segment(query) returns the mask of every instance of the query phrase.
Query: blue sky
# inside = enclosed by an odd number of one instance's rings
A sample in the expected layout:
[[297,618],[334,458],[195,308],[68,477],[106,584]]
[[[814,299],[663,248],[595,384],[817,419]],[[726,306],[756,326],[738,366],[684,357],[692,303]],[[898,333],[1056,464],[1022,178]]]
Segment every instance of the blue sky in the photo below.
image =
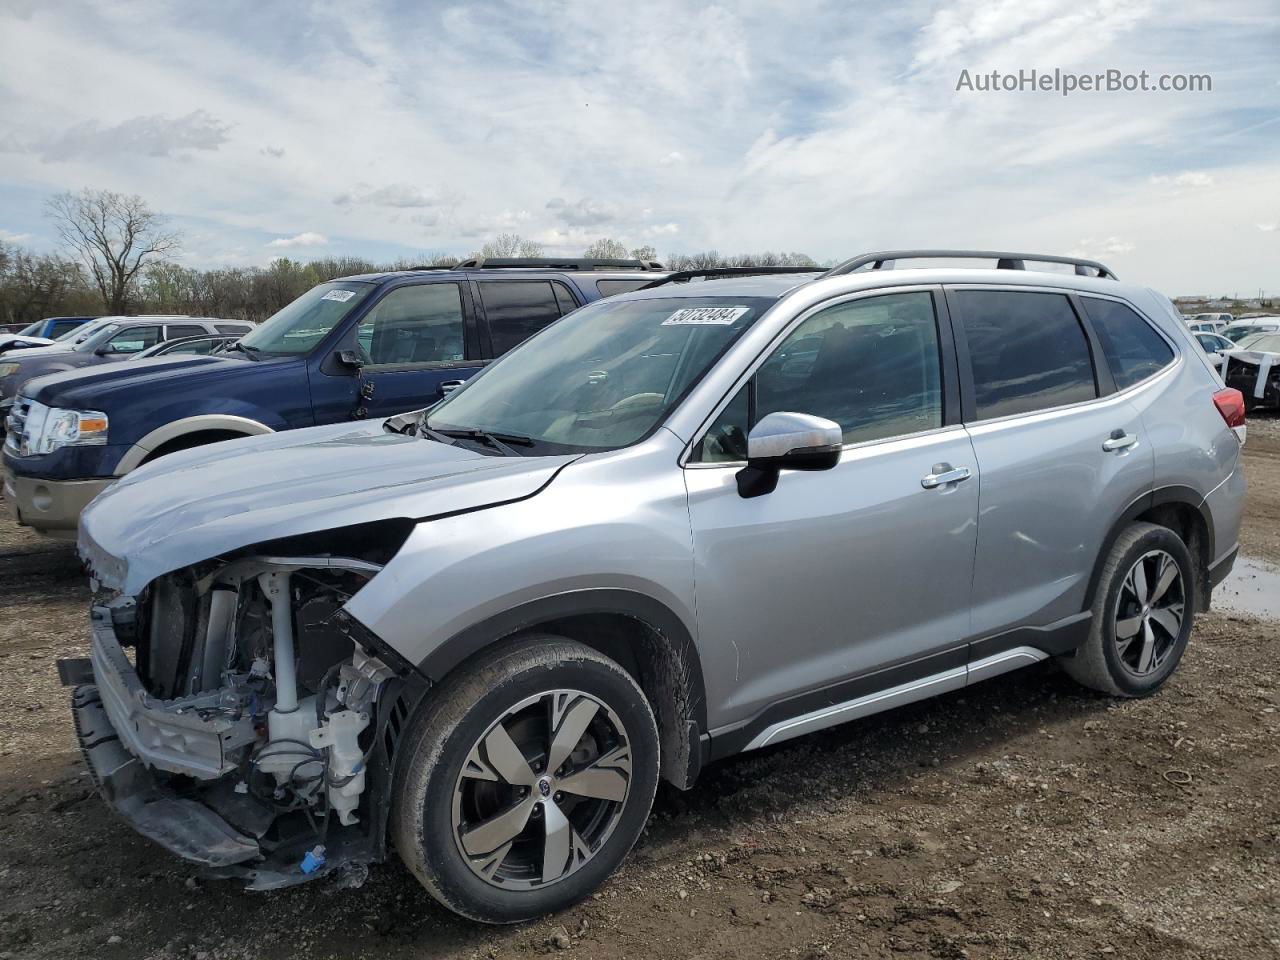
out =
[[[1280,292],[1280,7],[1272,0],[1188,4],[1150,0],[962,0],[953,4],[821,2],[629,5],[553,2],[91,3],[0,0],[0,239],[52,250],[55,233],[41,211],[50,193],[90,186],[141,194],[184,232],[184,261],[196,266],[262,264],[274,257],[355,254],[377,259],[471,250],[498,232],[517,232],[568,255],[601,235],[667,252],[801,250],[822,259],[899,246],[1005,247],[1100,256],[1123,275],[1178,293]],[[1045,71],[1210,74],[1212,92],[1054,93],[956,91],[959,73]]]

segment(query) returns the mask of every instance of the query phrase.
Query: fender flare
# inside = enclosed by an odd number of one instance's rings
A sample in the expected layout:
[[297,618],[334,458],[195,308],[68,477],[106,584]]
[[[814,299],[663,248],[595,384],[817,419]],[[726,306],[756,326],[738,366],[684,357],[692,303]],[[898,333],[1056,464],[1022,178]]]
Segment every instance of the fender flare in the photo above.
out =
[[164,444],[180,437],[207,430],[233,431],[249,437],[275,432],[271,427],[250,418],[223,414],[205,414],[175,420],[156,428],[141,438],[126,452],[117,465],[114,472],[116,476],[123,476],[139,466],[150,453]]
[[1156,507],[1173,504],[1184,505],[1196,511],[1204,523],[1207,539],[1207,563],[1211,563],[1215,555],[1215,531],[1212,517],[1205,504],[1205,497],[1192,488],[1180,485],[1171,485],[1156,489],[1134,500],[1113,522],[1095,560],[1086,591],[1083,608],[1086,612],[1092,608],[1104,564],[1115,542],[1126,527],[1143,514]]
[[418,671],[436,683],[467,658],[503,638],[546,622],[577,616],[597,614],[620,615],[638,621],[671,646],[683,667],[688,710],[688,770],[681,772],[687,786],[691,785],[701,766],[707,727],[707,702],[700,654],[690,630],[680,616],[662,602],[638,591],[619,588],[589,588],[550,595],[520,604],[464,629],[437,647],[418,664]]

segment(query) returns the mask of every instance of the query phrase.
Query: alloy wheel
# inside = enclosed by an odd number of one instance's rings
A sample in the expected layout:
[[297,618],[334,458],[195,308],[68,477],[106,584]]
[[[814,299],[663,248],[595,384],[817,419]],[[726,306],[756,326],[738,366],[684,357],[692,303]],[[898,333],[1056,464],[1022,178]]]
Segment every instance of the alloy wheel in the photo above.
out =
[[1134,676],[1145,677],[1157,671],[1176,647],[1182,630],[1185,607],[1185,593],[1182,573],[1173,557],[1163,550],[1153,550],[1142,555],[1133,565],[1122,583],[1115,613],[1114,635],[1118,657],[1124,668]]
[[508,890],[541,888],[572,875],[596,855],[616,827],[630,789],[632,768],[630,739],[616,713],[599,699],[578,690],[556,690],[524,699],[498,718],[472,746],[454,788],[452,825],[456,846],[472,872],[493,886]]

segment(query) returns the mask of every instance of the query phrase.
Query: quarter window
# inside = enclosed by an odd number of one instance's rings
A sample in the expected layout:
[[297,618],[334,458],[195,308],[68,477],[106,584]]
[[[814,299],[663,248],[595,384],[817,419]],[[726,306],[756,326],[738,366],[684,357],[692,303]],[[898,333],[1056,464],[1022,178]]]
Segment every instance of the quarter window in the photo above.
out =
[[481,281],[479,285],[491,336],[493,356],[500,356],[536,333],[576,306],[566,291],[562,292],[558,301],[552,282],[544,280],[509,280],[505,281]]
[[1067,297],[1057,294],[1014,291],[965,290],[956,294],[970,357],[977,419],[986,419],[1026,413],[1092,399],[1098,396],[1088,341]]
[[166,335],[165,339],[176,339],[197,336],[202,336],[207,334],[207,330],[202,326],[196,325],[168,325],[166,328]]
[[601,279],[596,281],[596,289],[603,298],[639,289],[652,282],[652,278],[642,278],[640,279]]
[[745,459],[748,427],[769,413],[785,411],[816,415],[840,423],[845,443],[857,443],[920,432],[942,426],[941,356],[931,293],[909,292],[856,300],[826,308],[805,321],[784,340],[712,425],[699,446],[699,459],[710,463]]
[[1172,349],[1134,310],[1119,302],[1091,297],[1081,297],[1118,389],[1124,389],[1145,379],[1169,364],[1174,356]]
[[409,364],[460,361],[464,359],[464,319],[459,285],[455,283],[434,283],[400,287],[393,290],[380,300],[359,323],[356,337],[359,348],[369,365]]

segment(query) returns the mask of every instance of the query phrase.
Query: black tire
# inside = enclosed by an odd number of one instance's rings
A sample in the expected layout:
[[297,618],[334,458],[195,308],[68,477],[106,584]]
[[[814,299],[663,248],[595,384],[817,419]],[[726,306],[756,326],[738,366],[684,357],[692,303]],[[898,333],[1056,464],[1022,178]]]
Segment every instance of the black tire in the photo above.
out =
[[[1147,696],[1157,691],[1174,672],[1187,646],[1195,612],[1197,575],[1193,559],[1182,539],[1169,528],[1149,523],[1135,523],[1125,530],[1115,542],[1103,566],[1092,610],[1091,629],[1087,640],[1073,655],[1060,661],[1064,670],[1082,685],[1113,696],[1134,698]],[[1132,663],[1133,654],[1122,648],[1117,629],[1118,620],[1131,625],[1133,619],[1125,614],[1137,614],[1145,631],[1147,622],[1126,581],[1140,558],[1161,553],[1167,555],[1177,567],[1182,612],[1176,635],[1162,628],[1155,629],[1155,634],[1165,645],[1164,655],[1145,672],[1138,672]],[[1143,634],[1134,635],[1134,641],[1141,643]]]
[[[635,680],[618,664],[582,644],[559,637],[543,635],[505,644],[464,666],[429,693],[403,741],[392,796],[390,834],[400,857],[432,896],[449,909],[471,919],[493,923],[515,923],[562,910],[590,895],[621,863],[644,829],[657,786],[659,766],[659,739],[651,707]],[[566,874],[542,887],[503,889],[478,875],[461,848],[463,828],[456,819],[455,801],[463,795],[462,768],[482,740],[522,702],[562,690],[578,691],[607,708],[625,731],[630,758],[630,776],[624,800],[608,807],[611,826],[581,866],[577,847],[570,852]],[[550,816],[537,797],[542,781],[524,794],[533,796],[541,816]],[[520,843],[536,844],[537,835]],[[555,733],[551,719],[547,732]]]

